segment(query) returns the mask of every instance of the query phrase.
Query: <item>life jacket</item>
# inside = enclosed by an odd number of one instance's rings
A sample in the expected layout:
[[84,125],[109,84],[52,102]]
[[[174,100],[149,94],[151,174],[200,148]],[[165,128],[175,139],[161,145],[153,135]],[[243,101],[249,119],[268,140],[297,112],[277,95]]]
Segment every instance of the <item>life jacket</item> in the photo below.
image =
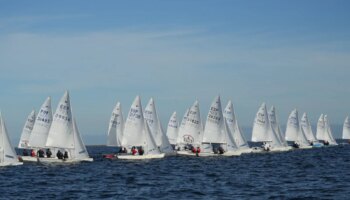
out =
[[196,152],[199,153],[201,152],[201,149],[198,147]]
[[36,156],[35,151],[33,149],[31,152],[31,156],[34,157]]

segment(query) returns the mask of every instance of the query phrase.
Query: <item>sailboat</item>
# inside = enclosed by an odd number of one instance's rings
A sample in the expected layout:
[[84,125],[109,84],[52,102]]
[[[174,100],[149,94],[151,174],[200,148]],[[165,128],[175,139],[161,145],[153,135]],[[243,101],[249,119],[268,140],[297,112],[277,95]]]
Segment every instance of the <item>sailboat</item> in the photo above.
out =
[[199,148],[202,140],[203,128],[200,115],[199,102],[196,100],[189,110],[186,117],[186,121],[180,126],[179,136],[180,140],[179,144],[180,150],[176,153],[179,155],[195,155],[189,150],[192,148]]
[[184,129],[187,119],[189,113],[189,109],[186,109],[186,110],[182,119],[179,127],[178,130],[177,142],[175,148],[178,151],[183,150],[186,146],[187,144],[185,142],[185,137],[184,139],[185,134]]
[[137,96],[132,104],[125,123],[124,136],[121,144],[129,149],[133,147],[142,147],[144,151],[144,155],[117,155],[117,159],[123,159],[134,160],[145,159],[162,158],[166,155],[163,153],[161,153],[156,144],[156,142],[151,133],[149,125],[145,122],[142,110],[141,100],[139,96]]
[[74,119],[73,118],[72,109],[70,103],[70,99],[68,91],[66,91],[60,101],[55,112],[51,126],[48,135],[45,146],[49,148],[65,151],[69,154],[69,157],[65,159],[59,159],[54,156],[51,158],[38,158],[38,162],[43,163],[73,163],[85,161],[91,162],[93,159],[89,157],[88,153],[84,144],[82,140]]
[[329,143],[329,145],[338,145],[336,141],[333,136],[329,120],[328,121],[328,116],[326,115],[324,116],[325,130],[325,141]]
[[161,124],[155,105],[153,98],[151,98],[148,103],[145,109],[144,113],[144,117],[146,122],[149,127],[151,133],[156,142],[157,147],[158,147],[161,152],[166,154],[167,155],[173,154],[175,153],[170,143],[168,138],[164,132],[162,128]]
[[167,132],[166,134],[169,139],[170,144],[174,146],[177,144],[177,141],[179,125],[177,119],[177,115],[174,111],[170,118],[168,124],[167,128]]
[[[37,115],[30,135],[29,140],[27,147],[31,149],[35,152],[39,149],[41,149],[45,148],[46,142],[51,125],[52,121],[51,97],[47,97],[43,104],[42,105]],[[33,157],[30,155],[28,156],[21,156],[21,159],[25,162],[37,162],[37,157]]]
[[348,116],[347,116],[344,122],[343,126],[342,139],[344,139],[349,140],[350,143],[350,122],[350,121]]
[[290,113],[287,123],[285,138],[288,141],[292,141],[294,142],[293,146],[297,148],[301,148],[303,149],[308,148],[312,148],[306,138],[304,131],[301,127],[299,121],[298,111],[295,109]]
[[288,146],[288,144],[286,140],[284,139],[284,135],[282,133],[279,123],[278,118],[276,112],[276,108],[273,106],[272,105],[268,113],[270,122],[272,127],[274,130],[276,134],[278,140],[281,145],[287,149],[292,149],[292,147]]
[[16,153],[14,149],[11,144],[8,134],[7,129],[5,125],[5,123],[2,117],[2,115],[0,112],[0,167],[5,166],[11,166],[18,165],[22,165],[23,163],[18,161],[18,158]]
[[122,147],[121,143],[122,141],[124,125],[124,121],[122,111],[120,102],[117,102],[117,103],[114,109],[113,110],[110,120],[108,131],[108,133],[107,146],[120,147]]
[[31,133],[32,132],[35,121],[35,112],[33,109],[30,114],[28,116],[24,126],[22,132],[18,146],[19,149],[24,149],[29,148],[28,143],[29,145],[29,140]]
[[237,155],[237,152],[244,153],[251,153],[252,151],[247,142],[243,136],[242,131],[240,128],[235,114],[233,105],[231,101],[228,101],[223,113],[224,118],[227,125],[227,134],[226,138],[227,144],[227,151],[224,155],[230,154],[227,152],[233,152]]
[[316,138],[324,143],[324,145],[337,145],[336,141],[333,138],[329,122],[327,116],[328,115],[325,115],[321,114],[318,121],[317,126]]
[[258,111],[254,120],[253,128],[252,133],[252,142],[263,142],[264,144],[264,150],[269,151],[286,151],[291,150],[288,148],[283,146],[278,139],[277,135],[275,131],[271,125],[267,110],[266,105],[264,102],[260,107]]
[[302,117],[300,121],[300,125],[303,130],[308,141],[313,147],[322,147],[323,145],[322,143],[318,142],[318,141],[314,135],[312,129],[311,125],[308,119],[307,113],[304,112]]

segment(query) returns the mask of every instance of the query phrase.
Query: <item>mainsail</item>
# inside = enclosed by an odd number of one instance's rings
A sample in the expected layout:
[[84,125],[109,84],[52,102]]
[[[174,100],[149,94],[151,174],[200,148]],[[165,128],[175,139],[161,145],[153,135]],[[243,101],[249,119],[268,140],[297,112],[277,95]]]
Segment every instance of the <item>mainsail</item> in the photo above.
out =
[[31,133],[32,132],[35,121],[35,112],[33,109],[27,118],[26,122],[23,128],[20,140],[18,146],[18,148],[28,148],[29,141]]
[[72,114],[69,95],[68,91],[66,91],[60,101],[55,112],[51,126],[46,143],[47,148],[48,147],[55,147],[60,148],[71,149],[75,148],[74,139],[74,134]]
[[226,143],[225,139],[226,133],[226,127],[224,121],[221,104],[220,96],[217,96],[213,101],[209,110],[204,130],[202,141],[202,143]]
[[107,146],[118,146],[118,147],[122,146],[121,144],[123,135],[124,121],[121,107],[120,102],[118,102],[115,107],[112,113],[110,120],[108,131],[108,135]]
[[348,116],[347,116],[344,122],[343,126],[342,139],[350,139],[350,121]]
[[246,147],[249,147],[248,144],[243,136],[242,132],[239,126],[235,113],[233,105],[231,101],[228,101],[228,102],[224,110],[224,111],[223,115],[226,121],[228,130],[232,135],[233,133],[233,138],[235,142],[235,146],[236,144],[238,148]]
[[188,144],[194,144],[199,145],[201,142],[203,130],[201,119],[200,115],[199,102],[196,100],[189,110],[185,125],[184,126],[182,131],[181,129],[182,139],[181,143]]
[[151,98],[148,103],[146,107],[144,112],[144,116],[145,120],[149,127],[150,131],[150,132],[155,140],[156,144],[156,146],[160,148],[161,152],[168,153],[172,152],[173,150],[166,135],[165,134],[161,126],[161,123],[158,115],[157,112],[153,98]]
[[171,116],[169,122],[168,121],[167,132],[167,136],[169,139],[170,144],[175,145],[176,145],[177,141],[179,125],[177,119],[177,115],[175,111]]
[[313,142],[317,140],[316,139],[313,133],[311,125],[308,119],[307,113],[303,113],[303,115],[300,122],[300,125],[304,132],[306,137],[309,142]]
[[17,155],[14,149],[11,144],[8,134],[6,126],[1,113],[0,114],[0,166],[2,162],[3,163],[18,163],[18,160]]
[[27,146],[41,148],[45,147],[47,140],[52,121],[52,116],[51,99],[52,98],[48,97],[43,104],[40,109],[37,115],[29,140],[29,145]]
[[145,126],[143,114],[142,109],[141,100],[139,96],[137,96],[133,102],[133,104],[132,104],[126,120],[125,123],[122,145],[128,147],[129,149],[133,146],[142,146],[146,145],[146,139]]

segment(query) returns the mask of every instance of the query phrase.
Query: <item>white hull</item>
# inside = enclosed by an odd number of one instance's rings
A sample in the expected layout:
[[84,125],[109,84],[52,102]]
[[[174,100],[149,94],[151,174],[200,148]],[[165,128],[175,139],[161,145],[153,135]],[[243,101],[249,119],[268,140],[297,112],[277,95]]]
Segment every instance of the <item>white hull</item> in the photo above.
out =
[[223,154],[220,155],[224,156],[239,156],[243,153],[239,150],[235,151],[230,151],[226,152]]
[[289,147],[272,147],[270,150],[270,152],[280,152],[289,151],[293,149],[291,146],[287,146]]
[[25,162],[37,162],[37,157],[27,156],[21,156],[22,161]]
[[21,162],[7,163],[9,162],[2,162],[4,163],[0,163],[0,167],[10,166],[14,166],[23,165],[23,163]]
[[[186,156],[197,156],[197,154],[190,151],[177,151],[177,155]],[[214,154],[213,152],[207,153],[209,152],[202,152],[198,154],[198,157],[205,157],[218,156],[222,154]]]
[[163,153],[159,154],[155,154],[139,155],[117,155],[116,157],[119,159],[131,160],[135,160],[152,159],[157,159],[164,158],[165,154]]
[[66,159],[50,158],[37,158],[37,162],[44,164],[52,164],[67,163],[71,163],[88,162],[92,162],[93,160],[93,158],[77,159]]
[[254,150],[251,148],[239,148],[238,151],[242,153],[240,154],[247,153],[253,153]]
[[299,149],[309,149],[313,148],[313,146],[299,146]]

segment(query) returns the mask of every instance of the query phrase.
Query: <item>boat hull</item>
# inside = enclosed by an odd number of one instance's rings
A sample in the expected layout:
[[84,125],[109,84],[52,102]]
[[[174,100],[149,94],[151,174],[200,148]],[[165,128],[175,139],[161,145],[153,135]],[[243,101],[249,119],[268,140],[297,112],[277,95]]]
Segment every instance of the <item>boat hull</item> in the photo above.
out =
[[23,162],[16,162],[12,163],[6,162],[2,162],[4,163],[0,163],[0,167],[11,166],[16,166],[23,165]]
[[66,164],[71,163],[88,162],[93,162],[93,158],[77,159],[66,159],[50,158],[37,158],[37,162],[44,164],[56,164],[63,163],[61,164],[68,163]]
[[27,156],[21,156],[20,159],[24,162],[37,162],[37,157]]
[[243,153],[239,150],[235,151],[230,151],[226,152],[223,154],[220,155],[222,156],[239,156]]
[[136,160],[153,159],[159,159],[164,158],[165,154],[163,153],[159,154],[155,154],[139,155],[119,155],[115,156],[119,159],[126,160]]
[[217,156],[221,154],[215,154],[212,152],[208,153],[206,152],[202,152],[197,155],[197,154],[190,151],[177,151],[177,155],[184,156],[191,156],[204,157]]

